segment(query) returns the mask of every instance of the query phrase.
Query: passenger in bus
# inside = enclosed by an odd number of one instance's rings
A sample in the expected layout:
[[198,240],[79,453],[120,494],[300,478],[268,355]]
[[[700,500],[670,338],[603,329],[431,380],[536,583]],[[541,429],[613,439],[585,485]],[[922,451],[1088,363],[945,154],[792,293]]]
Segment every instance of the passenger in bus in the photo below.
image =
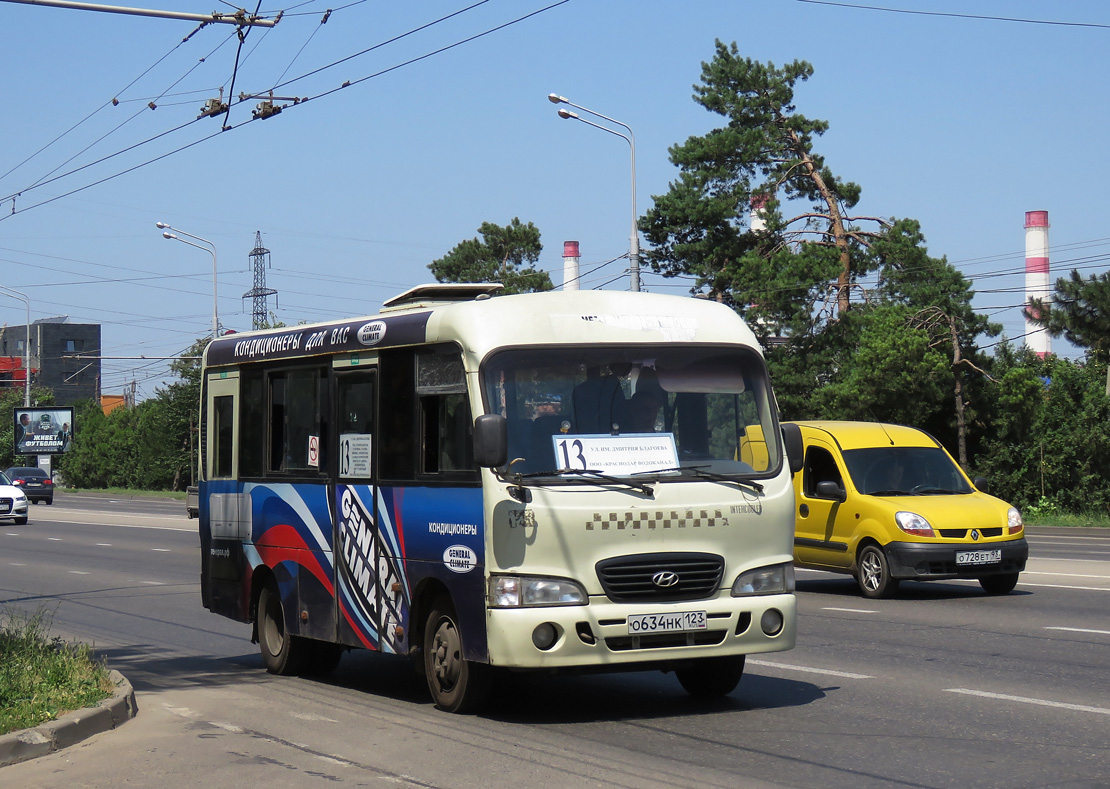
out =
[[629,424],[628,429],[621,429],[623,433],[632,432],[636,433],[649,432],[655,432],[658,426],[659,412],[663,402],[658,390],[648,389],[643,389],[636,392],[629,402]]
[[611,433],[614,424],[620,424],[625,418],[627,411],[627,403],[621,381],[631,368],[629,364],[609,364],[610,373],[602,376],[600,366],[588,367],[586,380],[575,387],[572,396],[572,402],[575,421],[575,432],[580,434],[603,433]]

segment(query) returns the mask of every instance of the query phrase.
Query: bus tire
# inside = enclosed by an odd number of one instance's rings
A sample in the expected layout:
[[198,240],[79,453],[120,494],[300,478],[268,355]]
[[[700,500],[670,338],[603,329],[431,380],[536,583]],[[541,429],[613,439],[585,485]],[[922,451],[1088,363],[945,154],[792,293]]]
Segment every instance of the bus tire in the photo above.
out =
[[857,580],[863,596],[870,599],[880,599],[889,597],[896,593],[899,586],[899,580],[891,577],[888,560],[882,548],[874,544],[867,544],[860,552],[858,560]]
[[301,677],[323,677],[329,675],[336,669],[345,650],[343,644],[314,640],[306,640],[306,652],[300,672]]
[[713,698],[727,695],[737,687],[743,674],[746,655],[709,658],[691,661],[675,669],[675,674],[682,687],[692,696],[700,698]]
[[287,632],[285,625],[284,611],[276,585],[269,583],[262,589],[258,605],[258,638],[261,655],[269,673],[285,676],[298,674],[303,666],[307,645],[304,640]]
[[455,713],[465,713],[475,711],[483,700],[489,683],[489,666],[465,660],[463,650],[463,635],[459,627],[456,613],[449,597],[442,595],[435,600],[425,624],[423,656],[426,681],[435,706],[444,711]]

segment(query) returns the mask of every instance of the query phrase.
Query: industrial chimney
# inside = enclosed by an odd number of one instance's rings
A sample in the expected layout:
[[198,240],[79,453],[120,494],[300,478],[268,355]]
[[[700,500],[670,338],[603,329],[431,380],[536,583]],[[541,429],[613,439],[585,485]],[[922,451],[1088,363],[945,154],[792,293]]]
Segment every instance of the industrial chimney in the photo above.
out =
[[1049,224],[1047,211],[1028,211],[1025,215],[1026,279],[1026,294],[1025,345],[1042,358],[1050,352],[1051,337],[1045,329],[1033,323],[1030,319],[1031,310],[1028,306],[1033,299],[1039,299],[1043,303],[1047,303],[1052,295],[1049,286],[1049,251],[1048,234]]
[[578,241],[565,241],[563,255],[564,264],[563,275],[563,291],[579,291],[579,261],[580,257]]

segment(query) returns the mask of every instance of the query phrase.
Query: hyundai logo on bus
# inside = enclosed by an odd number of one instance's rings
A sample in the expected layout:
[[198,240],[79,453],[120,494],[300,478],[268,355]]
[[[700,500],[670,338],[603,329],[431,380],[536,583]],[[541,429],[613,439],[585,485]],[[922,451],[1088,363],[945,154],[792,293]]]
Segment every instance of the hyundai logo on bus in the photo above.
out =
[[669,571],[658,571],[652,577],[652,582],[656,587],[663,588],[669,588],[675,586],[679,581],[679,577],[676,573]]

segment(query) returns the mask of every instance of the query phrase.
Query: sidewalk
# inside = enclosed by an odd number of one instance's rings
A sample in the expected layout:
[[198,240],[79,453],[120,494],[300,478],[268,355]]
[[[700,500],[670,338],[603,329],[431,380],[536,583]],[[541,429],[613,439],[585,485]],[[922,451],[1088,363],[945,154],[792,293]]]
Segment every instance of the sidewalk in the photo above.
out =
[[130,683],[114,669],[109,676],[117,688],[112,696],[102,701],[95,707],[79,710],[32,728],[0,736],[0,767],[36,758],[80,742],[96,734],[119,727],[136,715],[137,709],[134,691]]

